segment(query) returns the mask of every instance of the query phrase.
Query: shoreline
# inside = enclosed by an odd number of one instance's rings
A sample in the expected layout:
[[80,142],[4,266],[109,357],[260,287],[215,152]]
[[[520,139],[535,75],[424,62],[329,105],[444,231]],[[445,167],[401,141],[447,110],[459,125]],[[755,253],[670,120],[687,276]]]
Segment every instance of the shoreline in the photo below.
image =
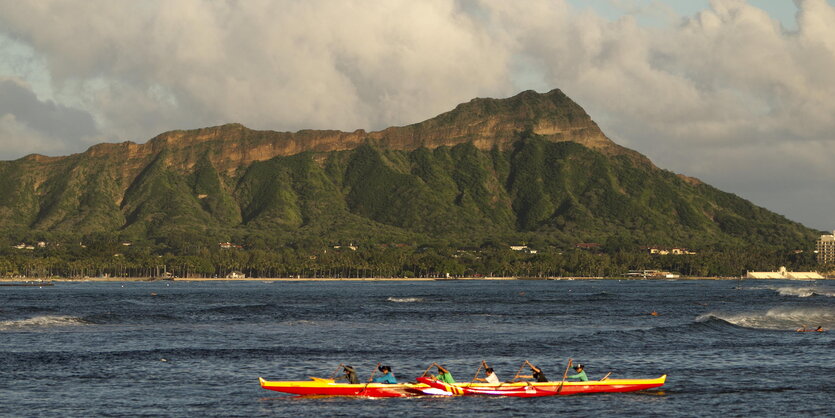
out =
[[[339,282],[398,282],[431,281],[508,281],[516,280],[523,281],[545,281],[604,280],[655,281],[696,280],[777,280],[779,279],[743,279],[739,277],[689,277],[667,278],[617,277],[599,277],[578,276],[574,277],[463,277],[441,278],[341,278],[307,277],[261,278],[164,278],[142,277],[122,277],[116,278],[112,277],[58,278],[0,278],[0,283],[29,283],[33,284],[42,283],[67,282],[161,282],[165,281],[174,282],[259,282]],[[798,281],[812,281],[797,279],[783,279]]]

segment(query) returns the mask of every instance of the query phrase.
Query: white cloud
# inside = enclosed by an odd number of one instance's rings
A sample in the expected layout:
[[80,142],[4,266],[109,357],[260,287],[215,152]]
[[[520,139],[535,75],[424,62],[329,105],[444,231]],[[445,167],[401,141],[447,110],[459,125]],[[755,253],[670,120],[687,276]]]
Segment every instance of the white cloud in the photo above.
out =
[[[485,93],[514,93],[507,87],[506,52],[492,48],[491,39],[451,2],[396,1],[314,2],[251,1],[234,3],[193,1],[153,2],[91,1],[71,4],[48,0],[0,4],[0,13],[8,28],[46,56],[58,90],[73,91],[73,96],[84,97],[88,108],[98,111],[104,132],[137,140],[163,130],[239,121],[251,127],[294,130],[304,128],[373,129],[425,119],[457,103]],[[162,90],[165,100],[156,97]]]
[[[613,20],[562,1],[461,0],[457,1],[266,1],[225,2],[192,0],[132,2],[127,0],[71,2],[44,0],[33,2],[0,2],[0,32],[35,51],[39,65],[47,67],[52,95],[69,109],[84,109],[95,117],[97,131],[111,140],[144,140],[166,130],[239,122],[254,128],[283,130],[380,128],[421,121],[476,96],[506,97],[526,88],[560,88],[588,110],[614,140],[648,155],[660,166],[700,178],[708,182],[820,228],[835,226],[835,214],[826,208],[797,213],[772,186],[785,185],[797,197],[830,195],[835,173],[830,167],[835,155],[835,9],[824,0],[798,0],[797,30],[787,31],[776,18],[742,0],[715,0],[697,14],[675,18],[670,7],[646,9],[657,2],[620,2],[634,14]],[[53,139],[54,135],[16,112],[14,123]],[[820,197],[803,205],[821,207],[832,202]],[[65,146],[74,150],[84,142],[76,139]]]

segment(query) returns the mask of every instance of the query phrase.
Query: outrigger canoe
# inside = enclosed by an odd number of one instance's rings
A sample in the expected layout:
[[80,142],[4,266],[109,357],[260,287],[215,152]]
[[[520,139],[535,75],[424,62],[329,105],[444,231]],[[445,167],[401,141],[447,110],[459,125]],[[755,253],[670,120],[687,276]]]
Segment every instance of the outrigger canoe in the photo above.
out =
[[534,382],[521,382],[503,383],[498,385],[483,383],[466,383],[450,385],[428,377],[417,378],[418,383],[387,384],[379,383],[354,384],[339,382],[329,379],[312,377],[306,381],[268,381],[259,377],[261,388],[284,393],[308,396],[404,397],[417,396],[457,396],[462,395],[471,396],[476,395],[522,397],[533,397],[590,393],[638,391],[662,386],[665,382],[666,375],[653,379],[610,379],[598,381]]
[[469,395],[507,396],[514,397],[538,397],[545,396],[611,392],[627,392],[643,390],[663,386],[667,377],[663,374],[660,378],[648,379],[610,379],[595,381],[536,382],[514,382],[497,384],[448,384],[433,378],[425,377],[417,378],[418,382],[423,383],[437,390],[443,391],[452,396]]
[[342,382],[337,382],[332,379],[326,379],[313,377],[308,381],[268,381],[259,377],[260,384],[262,388],[279,392],[298,395],[345,396],[374,397],[403,397],[433,394],[436,390],[424,384],[418,383],[389,384],[379,383],[354,384]]

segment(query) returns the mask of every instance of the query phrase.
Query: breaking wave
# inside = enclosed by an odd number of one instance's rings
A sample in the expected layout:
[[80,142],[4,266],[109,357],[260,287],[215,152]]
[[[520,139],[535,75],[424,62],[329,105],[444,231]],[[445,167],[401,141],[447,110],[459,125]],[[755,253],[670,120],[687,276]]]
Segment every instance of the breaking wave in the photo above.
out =
[[705,322],[716,319],[738,326],[746,328],[772,330],[793,330],[805,326],[822,326],[826,329],[832,328],[835,324],[835,308],[807,308],[779,307],[770,309],[764,312],[748,312],[731,314],[715,312],[707,313],[696,318],[696,322]]
[[0,331],[32,329],[52,327],[69,326],[74,326],[90,324],[89,322],[77,317],[67,316],[56,316],[48,315],[46,316],[38,316],[26,319],[14,320],[0,321]]
[[394,297],[390,297],[386,300],[390,302],[401,303],[409,303],[422,302],[424,298],[414,297],[408,297],[400,298]]
[[763,289],[772,290],[783,296],[788,296],[803,297],[801,298],[816,296],[835,297],[835,291],[813,287],[789,287],[766,286],[762,287],[757,287],[753,289]]

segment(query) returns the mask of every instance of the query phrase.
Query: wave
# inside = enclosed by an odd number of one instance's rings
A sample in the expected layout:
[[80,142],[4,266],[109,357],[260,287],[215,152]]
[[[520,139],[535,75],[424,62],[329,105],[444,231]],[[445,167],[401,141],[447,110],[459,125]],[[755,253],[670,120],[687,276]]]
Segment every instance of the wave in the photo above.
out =
[[696,318],[696,322],[706,322],[712,320],[720,320],[736,326],[753,329],[776,330],[794,330],[803,326],[822,326],[827,329],[835,326],[835,308],[812,308],[778,307],[762,312],[729,313],[713,312],[702,315]]
[[835,291],[817,288],[815,287],[789,287],[785,286],[781,287],[773,286],[762,286],[751,288],[761,290],[763,289],[772,290],[783,296],[788,296],[801,297],[803,298],[815,296],[835,297]]
[[14,320],[0,321],[0,331],[18,330],[44,328],[53,327],[87,325],[92,323],[78,317],[66,316],[61,316],[47,315],[45,316],[38,316],[26,319]]
[[401,303],[410,303],[421,302],[425,299],[418,297],[404,297],[402,298],[392,297],[385,299],[390,302]]

